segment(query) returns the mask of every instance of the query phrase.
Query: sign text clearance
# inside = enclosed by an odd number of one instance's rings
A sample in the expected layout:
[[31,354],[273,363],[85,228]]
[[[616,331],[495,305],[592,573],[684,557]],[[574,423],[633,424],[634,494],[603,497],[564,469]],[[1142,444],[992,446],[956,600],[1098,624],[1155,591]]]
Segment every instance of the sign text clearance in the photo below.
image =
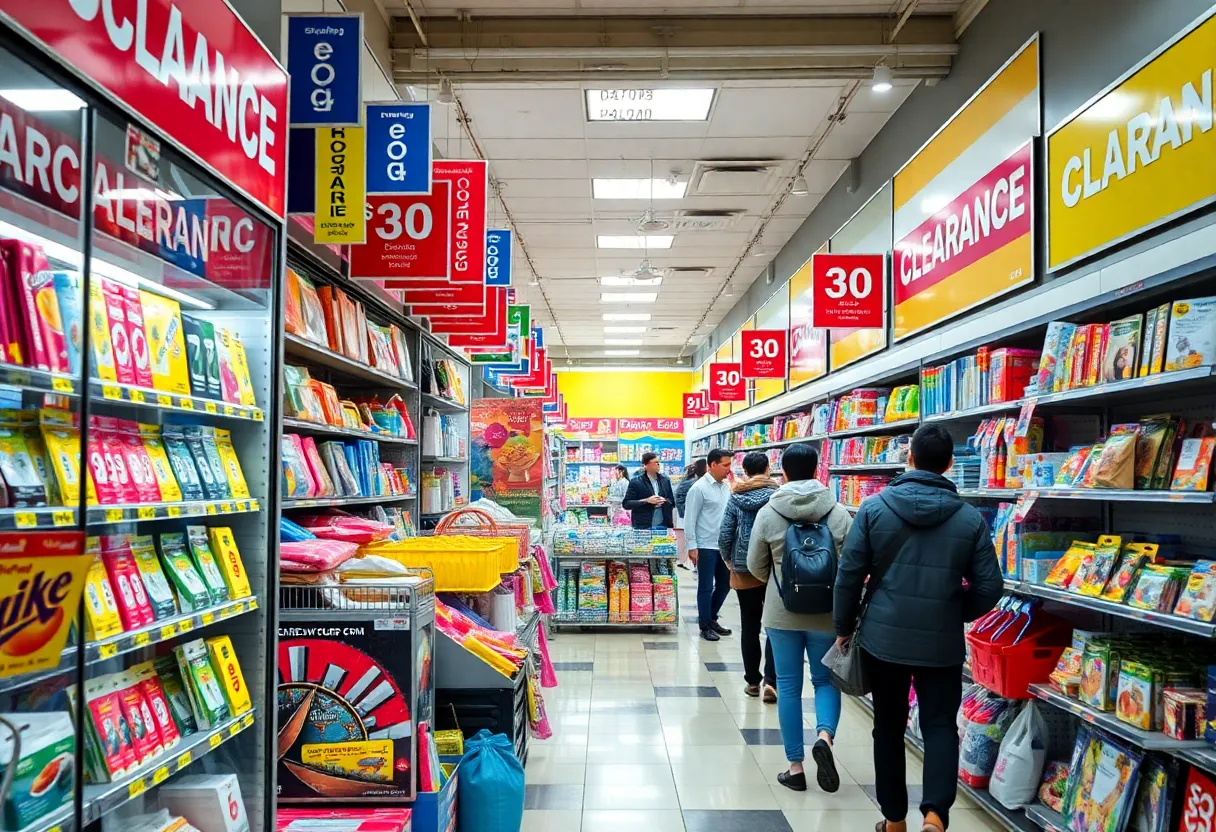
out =
[[365,242],[366,221],[364,211],[366,196],[365,177],[364,130],[358,127],[340,127],[336,128],[319,128],[316,132],[316,191],[314,229],[314,241],[320,244],[361,244]]
[[893,287],[896,337],[904,337],[946,318],[962,312],[1033,279],[1032,223],[1032,156],[1029,142],[895,244]]
[[885,325],[885,254],[842,254],[824,253],[812,255],[812,325],[817,328],[869,328],[882,329]]
[[438,160],[433,163],[433,182],[446,181],[452,184],[451,245],[450,281],[456,283],[483,283],[485,276],[487,210],[487,163],[480,160]]
[[353,279],[383,279],[385,289],[428,287],[418,281],[434,281],[436,287],[446,286],[450,259],[449,244],[450,182],[436,182],[431,195],[403,196],[368,196],[365,208],[367,240],[365,245],[351,247],[351,262],[350,275]]
[[747,379],[786,378],[788,356],[787,343],[789,334],[784,330],[746,330],[741,333],[741,345],[742,349],[741,362],[743,376]]
[[276,216],[283,217],[285,209],[288,92],[288,75],[224,0],[193,0],[177,3],[167,0],[142,0],[120,4],[112,0],[2,0],[0,10],[44,44],[50,53],[65,56],[76,70],[102,87]]
[[714,402],[725,402],[746,401],[747,384],[742,374],[741,364],[737,363],[714,362],[710,364],[710,378],[709,399]]
[[1048,136],[1048,270],[1055,270],[1211,202],[1216,191],[1216,136],[1214,114],[1213,74],[1216,69],[1216,16],[1210,14],[1183,32],[1160,54],[1106,90]]

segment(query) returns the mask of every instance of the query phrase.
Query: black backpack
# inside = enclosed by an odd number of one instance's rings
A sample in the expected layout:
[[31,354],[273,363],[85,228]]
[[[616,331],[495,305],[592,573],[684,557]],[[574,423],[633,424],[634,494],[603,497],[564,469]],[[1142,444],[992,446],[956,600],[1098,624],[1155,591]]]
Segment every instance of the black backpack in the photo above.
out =
[[789,523],[784,538],[784,551],[777,588],[784,605],[789,612],[800,614],[824,614],[832,612],[834,587],[838,564],[838,556],[833,536],[827,524],[808,521],[793,521],[776,512]]

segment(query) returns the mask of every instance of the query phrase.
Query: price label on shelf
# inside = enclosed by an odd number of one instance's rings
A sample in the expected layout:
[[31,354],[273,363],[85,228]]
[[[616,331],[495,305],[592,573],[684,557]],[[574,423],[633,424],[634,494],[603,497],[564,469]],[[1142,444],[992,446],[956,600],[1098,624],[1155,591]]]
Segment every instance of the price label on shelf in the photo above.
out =
[[146,789],[146,782],[144,778],[140,777],[129,784],[128,789],[129,799],[133,799],[144,793]]
[[215,504],[207,504],[205,510],[207,515],[215,515],[219,512]]
[[260,422],[264,420],[264,412],[260,409],[255,408],[252,412],[252,418],[256,421]]
[[237,415],[236,409],[232,405],[224,404],[224,415],[229,416],[233,416]]
[[111,658],[117,655],[117,644],[115,643],[99,644],[98,653],[100,659],[104,659]]
[[74,387],[72,383],[69,379],[59,378],[52,378],[52,390],[61,393],[71,393],[74,391]]
[[145,632],[139,632],[134,635],[133,642],[136,647],[140,647],[149,645],[151,641],[150,633]]
[[207,400],[204,404],[204,409],[207,413],[212,414],[217,414],[217,407],[215,403]]
[[136,389],[133,389],[128,391],[128,397],[131,402],[138,403],[144,403],[146,399],[144,392]]
[[229,502],[224,502],[219,504],[219,511],[222,513],[232,513],[234,510],[233,504]]
[[139,507],[137,510],[137,517],[141,520],[150,520],[155,519],[156,510],[152,507]]
[[260,502],[256,499],[252,499],[249,501],[250,511],[258,511],[260,507]]
[[33,528],[37,526],[38,520],[37,515],[32,512],[17,512],[14,517],[16,528]]
[[154,785],[159,785],[168,779],[170,773],[167,766],[160,766],[154,773],[152,779]]
[[192,630],[194,626],[194,623],[192,619],[186,619],[177,623],[177,628],[178,632],[183,634]]
[[181,516],[182,512],[181,508],[178,506],[167,506],[167,513],[168,517],[172,518],[176,518]]
[[223,737],[221,733],[217,733],[212,735],[209,739],[209,745],[211,749],[217,748],[223,741]]
[[53,524],[58,527],[75,525],[75,515],[73,511],[69,510],[57,510],[52,513]]
[[123,521],[124,518],[122,509],[106,509],[105,514],[105,521],[108,523],[118,523]]
[[195,409],[194,403],[192,399],[185,397],[181,397],[179,400],[179,405],[181,409],[189,411],[194,411]]
[[229,738],[237,736],[240,732],[244,726],[239,722],[234,722],[228,729]]
[[242,721],[243,727],[247,728],[251,726],[254,721],[254,717],[253,713],[249,713],[245,715]]
[[103,398],[113,400],[122,400],[122,393],[120,388],[114,385],[103,385],[102,392]]
[[173,403],[172,397],[166,394],[157,394],[157,404],[162,407],[172,407]]
[[168,640],[174,638],[177,633],[177,626],[174,624],[166,624],[160,630],[160,636],[161,640]]
[[189,751],[184,751],[177,761],[177,766],[178,772],[189,766],[192,761],[192,753]]
[[243,600],[233,605],[231,612],[231,615],[236,615],[245,613],[246,608],[246,604]]
[[214,613],[210,612],[206,612],[201,615],[201,621],[203,626],[207,626],[215,622],[216,617]]

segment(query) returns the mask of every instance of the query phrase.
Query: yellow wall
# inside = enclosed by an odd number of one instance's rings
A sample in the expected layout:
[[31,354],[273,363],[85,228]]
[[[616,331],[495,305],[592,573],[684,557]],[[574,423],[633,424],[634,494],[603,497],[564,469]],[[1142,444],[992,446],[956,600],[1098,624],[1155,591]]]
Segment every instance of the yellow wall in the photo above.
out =
[[693,390],[693,376],[691,372],[574,372],[557,370],[559,392],[563,393],[570,418],[683,418],[682,394]]

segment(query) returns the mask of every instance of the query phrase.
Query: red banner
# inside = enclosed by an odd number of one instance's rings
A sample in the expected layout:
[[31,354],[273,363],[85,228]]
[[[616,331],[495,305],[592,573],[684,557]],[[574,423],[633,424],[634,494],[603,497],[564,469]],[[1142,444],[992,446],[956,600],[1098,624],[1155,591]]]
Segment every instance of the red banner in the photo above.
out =
[[706,414],[703,407],[701,392],[683,393],[683,414],[684,418],[698,418]]
[[488,181],[487,176],[487,162],[480,160],[437,160],[432,165],[433,182],[446,181],[452,184],[451,214],[450,281],[456,283],[483,283],[485,278]]
[[505,302],[505,293],[500,287],[487,290],[486,308],[484,314],[454,318],[441,317],[432,320],[432,333],[452,336],[449,340],[449,344],[455,347],[494,347],[507,348],[507,306]]
[[476,301],[458,301],[441,303],[432,298],[428,303],[410,306],[407,314],[419,317],[427,317],[433,319],[444,319],[474,317],[484,314],[486,307],[489,290],[484,284],[450,284],[449,288],[462,289],[466,287],[476,290]]
[[886,256],[882,254],[838,254],[826,253],[812,255],[812,325],[817,328],[885,329],[885,270]]
[[[404,305],[422,307],[430,305],[475,305],[474,311],[482,310],[485,300],[484,285],[471,283],[465,284],[437,283],[435,287],[422,289],[412,287],[399,292]],[[411,314],[427,314],[425,313],[411,312]]]
[[546,357],[546,347],[535,347],[531,354],[530,365],[530,371],[527,376],[509,377],[504,377],[508,385],[517,391],[526,390],[544,390],[552,372],[551,364]]
[[570,434],[585,434],[594,438],[616,438],[617,432],[617,423],[615,419],[601,418],[582,418],[580,419],[567,419],[563,433]]
[[742,373],[745,379],[770,378],[782,379],[786,378],[788,359],[788,338],[785,330],[746,330],[741,333],[742,359]]
[[715,362],[710,364],[710,384],[709,399],[714,402],[726,402],[745,401],[747,384],[742,375],[740,363]]
[[67,58],[74,68],[191,152],[201,162],[212,167],[227,183],[245,192],[276,216],[284,217],[288,110],[288,75],[225,0],[110,2],[74,2],[70,0],[2,0],[0,10],[47,46],[47,52]]
[[434,183],[431,195],[389,196],[370,196],[366,202],[367,244],[351,246],[350,278],[383,280],[385,289],[426,288],[419,280],[429,280],[440,286],[446,285],[450,268],[451,186],[447,181]]
[[631,434],[676,433],[683,433],[684,426],[681,419],[665,418],[619,418],[617,422],[618,435]]

